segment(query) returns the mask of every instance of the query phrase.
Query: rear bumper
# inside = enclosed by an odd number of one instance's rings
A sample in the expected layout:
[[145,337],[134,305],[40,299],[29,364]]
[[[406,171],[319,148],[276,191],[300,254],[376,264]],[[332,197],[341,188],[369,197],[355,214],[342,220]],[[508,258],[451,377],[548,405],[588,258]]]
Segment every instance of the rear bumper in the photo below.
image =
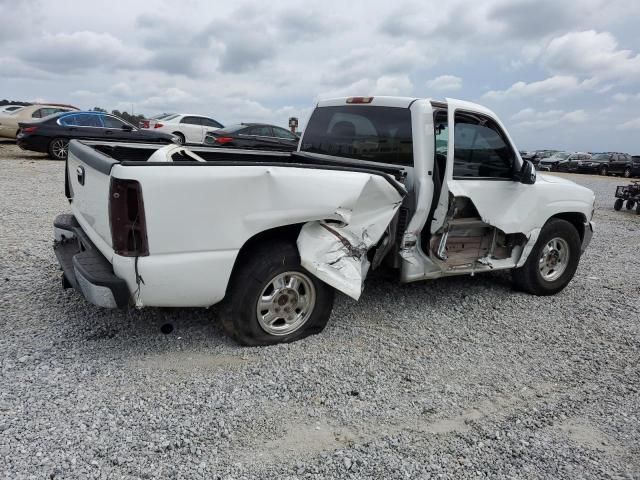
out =
[[111,264],[93,244],[86,235],[73,215],[69,214],[57,216],[54,222],[55,239],[54,244],[54,251],[63,272],[63,287],[72,287],[83,295],[87,301],[101,307],[108,308],[124,308],[129,305],[130,293],[125,281],[115,275]]
[[16,139],[16,143],[21,149],[26,150],[44,153],[48,153],[48,148],[51,138],[42,136],[35,134],[19,134]]

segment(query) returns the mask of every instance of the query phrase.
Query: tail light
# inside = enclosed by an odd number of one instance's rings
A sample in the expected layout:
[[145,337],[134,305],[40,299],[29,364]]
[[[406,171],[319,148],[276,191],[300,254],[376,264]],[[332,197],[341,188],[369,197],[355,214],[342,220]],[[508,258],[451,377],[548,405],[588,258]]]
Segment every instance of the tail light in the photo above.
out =
[[158,124],[157,122],[154,126],[154,128],[160,128],[164,126],[163,124],[158,122]]
[[219,144],[225,144],[229,143],[233,141],[233,138],[231,137],[227,137],[223,136],[221,137],[217,137],[215,138],[215,142]]
[[21,133],[33,133],[37,131],[38,129],[38,127],[34,126],[30,127],[26,127],[21,129]]
[[125,180],[112,177],[110,187],[109,216],[112,240],[112,246],[116,254],[129,257],[145,256],[149,255],[144,206],[140,183],[134,180]]

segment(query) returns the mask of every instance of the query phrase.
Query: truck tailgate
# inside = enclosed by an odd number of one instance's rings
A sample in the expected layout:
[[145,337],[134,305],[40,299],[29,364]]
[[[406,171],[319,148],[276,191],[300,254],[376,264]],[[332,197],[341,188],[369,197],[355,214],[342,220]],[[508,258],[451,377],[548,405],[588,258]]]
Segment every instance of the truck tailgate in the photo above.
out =
[[93,148],[72,139],[69,146],[66,175],[67,195],[72,200],[71,207],[73,213],[87,235],[103,254],[110,260],[113,252],[109,220],[109,200],[110,174],[111,168],[117,161]]

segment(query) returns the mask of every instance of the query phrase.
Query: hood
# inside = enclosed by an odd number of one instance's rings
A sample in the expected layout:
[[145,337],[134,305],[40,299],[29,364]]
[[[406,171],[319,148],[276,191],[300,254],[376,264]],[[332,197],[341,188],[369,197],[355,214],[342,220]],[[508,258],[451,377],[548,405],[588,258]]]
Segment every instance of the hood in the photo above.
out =
[[560,184],[579,186],[578,184],[571,180],[561,177],[552,175],[544,174],[537,172],[537,182],[542,182]]

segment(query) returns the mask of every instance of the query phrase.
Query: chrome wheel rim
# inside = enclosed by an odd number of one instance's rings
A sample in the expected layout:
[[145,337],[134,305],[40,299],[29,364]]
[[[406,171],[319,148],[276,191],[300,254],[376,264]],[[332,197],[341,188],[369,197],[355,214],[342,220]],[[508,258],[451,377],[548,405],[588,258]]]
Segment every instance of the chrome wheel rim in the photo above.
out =
[[570,256],[570,252],[568,244],[564,239],[557,237],[548,242],[543,249],[539,261],[539,268],[542,278],[546,281],[551,282],[556,280],[563,274],[567,267]]
[[308,276],[301,272],[288,271],[280,274],[267,282],[258,298],[256,310],[257,319],[262,329],[269,334],[279,336],[288,335],[300,329],[309,319],[313,311],[316,300],[316,293],[314,285]]
[[66,158],[68,150],[68,142],[64,140],[58,139],[53,142],[51,149],[55,157],[59,159]]

